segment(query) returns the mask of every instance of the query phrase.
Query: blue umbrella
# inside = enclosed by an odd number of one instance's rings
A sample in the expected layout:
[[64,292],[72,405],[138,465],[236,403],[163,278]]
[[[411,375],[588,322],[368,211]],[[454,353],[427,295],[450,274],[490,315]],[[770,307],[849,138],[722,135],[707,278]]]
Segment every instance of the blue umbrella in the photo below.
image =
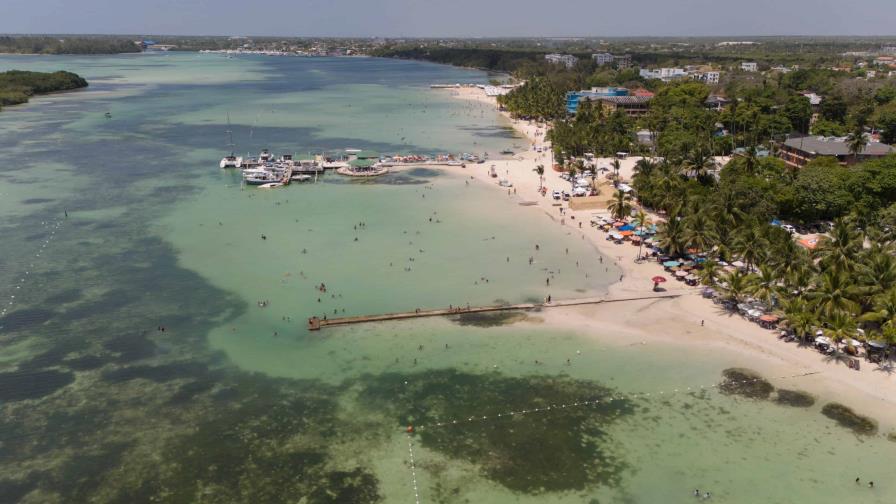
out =
[[667,261],[663,263],[664,268],[665,267],[670,267],[668,268],[680,266],[678,265],[681,264],[677,261]]
[[619,231],[630,231],[635,229],[635,227],[629,224],[627,224],[618,228]]

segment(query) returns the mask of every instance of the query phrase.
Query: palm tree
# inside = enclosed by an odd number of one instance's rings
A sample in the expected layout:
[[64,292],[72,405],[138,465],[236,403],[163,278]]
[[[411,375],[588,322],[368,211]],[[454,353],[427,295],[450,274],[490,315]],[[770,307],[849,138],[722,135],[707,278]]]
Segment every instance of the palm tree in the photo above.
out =
[[896,329],[896,287],[876,296],[873,301],[873,310],[865,313],[858,319],[862,321],[874,322],[883,328],[890,327]]
[[753,280],[750,291],[751,295],[760,300],[764,301],[767,306],[774,307],[779,291],[779,279],[771,267],[764,265],[760,265],[758,274],[753,275]]
[[683,223],[678,217],[677,212],[669,216],[668,220],[660,224],[657,235],[659,246],[670,255],[674,257],[679,257],[685,255],[687,248],[687,243],[684,236],[685,230]]
[[851,133],[847,136],[846,141],[849,151],[853,156],[855,162],[858,162],[858,157],[868,143],[868,139],[865,137],[864,130],[864,126],[860,121]]
[[697,249],[698,252],[706,252],[712,249],[718,238],[713,228],[713,224],[707,217],[705,212],[698,211],[690,215],[684,220],[685,230],[685,238],[688,246]]
[[639,207],[635,216],[635,221],[637,221],[639,227],[641,232],[640,236],[638,254],[638,260],[642,259],[641,258],[641,254],[644,240],[644,231],[646,227],[652,223],[650,218],[644,210],[643,207]]
[[570,176],[570,182],[572,186],[574,188],[576,176],[578,172],[578,171],[575,165],[570,165],[568,169],[567,168],[567,172]]
[[532,170],[534,171],[538,174],[539,178],[539,184],[538,191],[540,192],[542,189],[542,185],[543,177],[545,170],[544,165],[539,164]]
[[861,286],[861,290],[864,297],[870,299],[888,291],[896,285],[896,259],[888,252],[879,246],[875,245],[864,257],[864,261],[858,264],[857,270],[858,276],[858,282]]
[[753,144],[746,147],[744,152],[742,155],[744,160],[744,164],[745,170],[749,175],[755,175],[756,173],[759,162],[758,153],[757,147]]
[[803,298],[807,290],[810,286],[813,280],[814,272],[808,264],[805,264],[800,267],[792,269],[784,276],[784,280],[787,291],[790,295],[799,298]]
[[766,255],[766,249],[767,241],[761,232],[758,223],[745,223],[736,237],[734,241],[734,249],[741,258],[747,265],[748,271],[752,271],[754,265],[761,261]]
[[809,262],[808,254],[806,249],[797,244],[789,234],[783,231],[771,234],[770,239],[770,253],[768,258],[769,264],[773,266],[779,277],[787,277],[790,273],[803,267]]
[[852,226],[842,219],[837,219],[829,235],[821,238],[815,251],[815,255],[822,269],[833,269],[840,272],[849,273],[853,272],[857,263],[856,259],[862,247],[860,235]]
[[752,279],[751,275],[746,274],[736,268],[735,270],[726,274],[722,278],[728,298],[737,303],[743,302],[743,300],[750,291],[752,287]]
[[717,262],[711,259],[702,263],[701,268],[697,274],[701,282],[702,283],[709,286],[715,286],[720,276],[721,268]]
[[657,166],[657,163],[651,159],[646,157],[642,158],[636,162],[633,168],[633,177],[642,176],[648,179]]
[[854,301],[855,293],[855,287],[847,275],[839,271],[828,270],[821,275],[816,289],[807,293],[806,297],[813,302],[819,314],[824,317],[829,318],[839,313],[855,314],[859,309],[858,304]]
[[783,308],[784,320],[797,337],[803,340],[808,339],[817,323],[815,315],[806,301],[800,298],[794,298],[784,302]]
[[608,210],[610,210],[612,216],[616,219],[621,220],[630,215],[632,208],[632,197],[624,191],[620,189],[615,192],[611,201],[608,206]]
[[682,170],[685,175],[695,178],[702,182],[706,180],[711,172],[716,166],[715,160],[702,149],[698,149],[691,152],[682,162]]
[[618,158],[614,158],[613,162],[611,164],[612,169],[613,167],[614,173],[614,185],[618,185],[619,181],[619,173],[621,168],[621,164]]
[[854,337],[856,333],[856,324],[854,319],[848,314],[841,312],[835,312],[827,322],[825,332],[836,344],[846,339],[850,339]]

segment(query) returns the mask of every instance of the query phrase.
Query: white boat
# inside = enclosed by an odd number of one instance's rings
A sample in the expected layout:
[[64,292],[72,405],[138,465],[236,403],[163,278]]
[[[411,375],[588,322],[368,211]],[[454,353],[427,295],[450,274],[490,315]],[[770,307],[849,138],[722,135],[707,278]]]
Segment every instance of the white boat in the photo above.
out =
[[246,184],[251,185],[262,185],[275,182],[280,182],[280,178],[274,173],[263,168],[257,168],[253,169],[248,169],[243,171],[243,179]]
[[313,178],[311,175],[303,174],[293,174],[291,178],[292,181],[302,182],[310,180]]
[[230,124],[229,113],[228,113],[227,117],[228,131],[227,129],[228,139],[228,146],[231,151],[230,155],[223,157],[219,164],[220,168],[240,168],[242,164],[242,158],[235,156],[233,150],[234,146]]
[[259,161],[263,163],[271,161],[273,161],[273,154],[267,149],[263,149],[259,155]]
[[283,186],[283,183],[279,182],[273,182],[269,183],[266,183],[259,186],[260,189],[270,189]]
[[240,168],[242,165],[242,158],[233,154],[223,157],[218,165],[223,169],[228,168]]

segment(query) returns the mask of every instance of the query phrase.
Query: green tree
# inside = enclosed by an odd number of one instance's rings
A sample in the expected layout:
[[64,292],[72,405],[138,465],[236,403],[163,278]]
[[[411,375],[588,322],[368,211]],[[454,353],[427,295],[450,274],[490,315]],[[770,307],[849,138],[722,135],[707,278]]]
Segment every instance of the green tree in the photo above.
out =
[[858,161],[858,157],[865,148],[868,143],[868,139],[866,138],[863,125],[857,124],[855,128],[849,134],[846,139],[846,143],[850,153],[856,162]]
[[657,236],[660,247],[673,257],[679,257],[685,255],[687,248],[687,244],[685,236],[685,227],[679,218],[676,211],[669,215],[667,220],[658,226]]
[[742,302],[752,289],[752,276],[737,269],[723,276],[721,280],[728,299],[737,303]]
[[814,254],[822,269],[847,274],[851,273],[856,269],[858,256],[862,248],[861,236],[850,223],[843,219],[837,219],[829,235],[820,238]]
[[843,123],[846,119],[848,107],[846,101],[842,95],[837,93],[824,97],[820,106],[820,111],[821,115],[824,119],[833,123]]
[[614,193],[613,197],[608,206],[608,211],[609,209],[613,218],[621,220],[630,215],[632,208],[632,197],[623,190],[618,190]]
[[792,129],[803,133],[809,133],[809,124],[812,114],[811,104],[807,97],[800,95],[791,95],[788,99],[784,107],[784,113],[790,122]]
[[539,177],[539,182],[538,191],[540,192],[542,189],[543,176],[545,171],[544,165],[539,164],[533,169],[534,173],[535,171]]
[[839,313],[853,315],[858,312],[859,307],[855,300],[855,292],[854,285],[846,274],[832,270],[827,270],[820,275],[818,284],[815,289],[806,294],[807,298],[812,301],[819,315],[828,319]]
[[880,129],[881,127],[881,141],[887,144],[892,144],[896,143],[896,101],[885,106],[878,110],[875,122]]

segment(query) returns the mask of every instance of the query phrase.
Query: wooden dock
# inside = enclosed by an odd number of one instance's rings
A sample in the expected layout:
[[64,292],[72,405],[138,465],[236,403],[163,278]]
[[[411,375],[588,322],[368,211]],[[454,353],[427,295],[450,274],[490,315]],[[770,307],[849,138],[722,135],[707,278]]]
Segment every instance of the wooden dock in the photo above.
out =
[[377,322],[413,319],[427,317],[458,315],[474,313],[484,313],[519,310],[526,310],[587,305],[679,297],[685,293],[663,293],[646,296],[612,298],[606,297],[578,298],[539,303],[527,303],[479,306],[472,307],[468,306],[451,307],[446,309],[415,310],[410,312],[404,312],[331,318],[312,317],[308,319],[308,329],[314,331],[333,326],[341,326]]

